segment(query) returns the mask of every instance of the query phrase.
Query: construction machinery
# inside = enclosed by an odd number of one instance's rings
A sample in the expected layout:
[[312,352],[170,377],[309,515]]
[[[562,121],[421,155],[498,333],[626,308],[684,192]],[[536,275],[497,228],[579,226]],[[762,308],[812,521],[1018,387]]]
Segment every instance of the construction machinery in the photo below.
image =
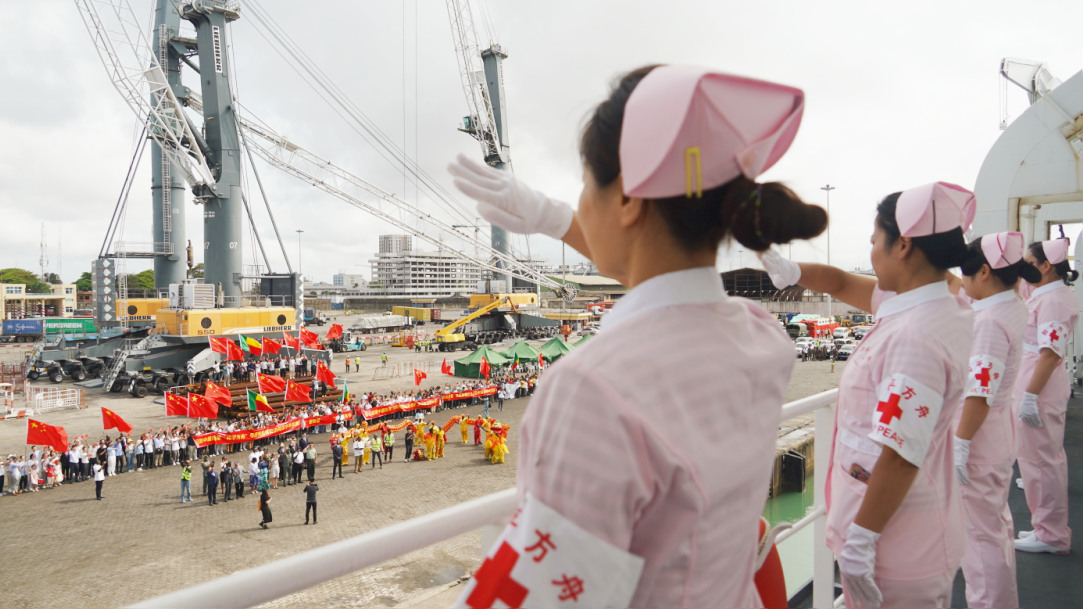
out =
[[446,325],[435,333],[435,342],[439,351],[472,350],[483,344],[493,344],[509,338],[537,339],[552,337],[559,331],[559,322],[535,316],[520,310],[512,295],[504,295],[499,300],[495,300],[471,313]]
[[344,330],[341,337],[332,339],[326,339],[327,348],[336,353],[340,353],[358,351],[367,351],[367,346],[365,342],[351,330]]

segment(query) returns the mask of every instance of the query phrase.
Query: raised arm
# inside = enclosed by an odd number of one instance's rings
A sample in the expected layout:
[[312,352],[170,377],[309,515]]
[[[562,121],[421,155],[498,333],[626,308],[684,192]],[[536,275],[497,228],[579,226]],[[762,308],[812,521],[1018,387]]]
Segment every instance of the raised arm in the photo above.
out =
[[878,281],[873,277],[848,273],[834,266],[812,263],[799,263],[783,258],[774,248],[758,254],[775,287],[781,290],[795,284],[811,290],[825,293],[862,311],[872,312],[872,296]]

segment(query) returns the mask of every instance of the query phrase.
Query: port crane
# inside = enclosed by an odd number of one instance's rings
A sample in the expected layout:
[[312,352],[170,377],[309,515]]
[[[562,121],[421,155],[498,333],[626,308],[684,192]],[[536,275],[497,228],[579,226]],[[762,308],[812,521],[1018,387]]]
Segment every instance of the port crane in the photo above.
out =
[[[112,82],[132,111],[146,125],[148,135],[160,148],[163,155],[177,167],[199,202],[223,197],[218,179],[222,171],[204,139],[184,110],[185,105],[209,118],[204,102],[208,89],[204,87],[203,95],[177,84],[171,86],[160,61],[127,0],[74,0]],[[246,143],[248,151],[278,168],[426,242],[496,274],[514,276],[550,289],[569,302],[577,295],[574,286],[558,283],[516,259],[508,250],[506,239],[496,226],[491,243],[485,243],[304,148],[243,111],[243,106],[233,97],[223,103],[223,90],[213,89],[216,117],[226,113],[233,119],[240,143]],[[201,67],[184,61],[191,68],[218,71],[225,59],[224,49],[214,54],[204,54],[203,47],[224,46],[224,23],[240,18],[240,0],[184,0],[177,6],[182,14],[210,15],[223,23],[203,45],[200,38]],[[486,116],[474,122],[474,133],[491,159],[501,164],[508,160],[502,108],[494,109],[487,92],[475,80],[468,98]],[[460,15],[455,35],[463,40],[462,57],[478,48],[468,5],[449,1],[449,13]],[[477,254],[447,246],[448,238],[475,246]],[[499,77],[501,55],[490,47],[492,71]],[[240,241],[230,241],[228,245],[239,257]],[[209,235],[205,238],[208,248],[214,246]],[[476,71],[468,77],[476,80]],[[171,43],[183,42],[173,37]]]

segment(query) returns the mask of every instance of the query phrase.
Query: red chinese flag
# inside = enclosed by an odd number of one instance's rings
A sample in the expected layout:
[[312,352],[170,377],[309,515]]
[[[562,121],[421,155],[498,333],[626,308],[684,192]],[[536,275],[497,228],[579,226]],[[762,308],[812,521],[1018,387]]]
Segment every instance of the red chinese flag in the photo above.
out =
[[490,374],[490,366],[486,359],[483,357],[480,364],[479,369],[480,374],[486,378],[489,378]]
[[276,393],[286,393],[287,382],[284,378],[276,376],[261,374],[257,374],[257,380],[259,388],[261,394]]
[[208,337],[210,349],[214,352],[224,354],[228,354],[228,347],[229,339],[218,337]]
[[208,399],[203,396],[194,393],[189,395],[189,400],[190,404],[188,416],[191,418],[201,418],[216,419],[218,415],[218,405],[213,401]]
[[121,433],[127,433],[132,430],[132,426],[127,423],[119,416],[110,410],[103,407],[102,409],[103,423],[103,429],[108,429],[115,428]]
[[204,396],[208,399],[223,406],[230,406],[232,403],[232,397],[229,389],[218,385],[210,381],[207,381]]
[[305,385],[291,381],[288,381],[285,393],[284,401],[290,401],[313,402],[311,394],[311,388]]
[[444,358],[442,364],[441,369],[441,373],[449,375],[453,375],[451,369],[447,363],[446,358]]
[[28,419],[28,423],[26,444],[31,445],[47,445],[58,451],[66,451],[68,448],[67,443],[68,441],[66,432],[63,427],[49,425],[32,419]]
[[544,355],[540,352],[539,351],[538,360],[539,367],[544,367],[545,364]]
[[334,382],[335,376],[326,366],[323,361],[318,361],[316,375],[316,379],[326,384],[333,389],[336,389]]
[[325,338],[330,339],[334,339],[341,338],[343,334],[343,327],[339,324],[332,324],[329,329],[325,335]]
[[231,340],[225,339],[227,344],[226,360],[244,361],[245,355],[238,345]]
[[300,341],[303,342],[306,346],[313,347],[319,345],[319,336],[303,327],[300,330]]
[[282,347],[282,343],[265,337],[262,340],[262,352],[265,354],[278,354]]
[[424,372],[414,368],[414,378],[415,386],[420,386],[421,380],[427,378],[427,374]]
[[285,332],[283,332],[283,343],[285,346],[295,350],[300,350],[300,342],[298,338],[296,338]]
[[166,416],[188,416],[189,408],[189,401],[187,396],[183,397],[167,392],[165,396]]

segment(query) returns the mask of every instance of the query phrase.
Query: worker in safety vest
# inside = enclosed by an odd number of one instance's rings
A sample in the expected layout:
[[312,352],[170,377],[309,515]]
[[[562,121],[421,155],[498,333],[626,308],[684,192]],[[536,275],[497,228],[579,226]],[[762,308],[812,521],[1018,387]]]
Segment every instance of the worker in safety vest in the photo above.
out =
[[385,351],[381,356],[381,360],[383,368],[384,367],[386,367],[388,360],[386,353]]
[[388,432],[383,436],[384,456],[384,461],[390,462],[393,456],[393,448],[395,441],[394,433]]

